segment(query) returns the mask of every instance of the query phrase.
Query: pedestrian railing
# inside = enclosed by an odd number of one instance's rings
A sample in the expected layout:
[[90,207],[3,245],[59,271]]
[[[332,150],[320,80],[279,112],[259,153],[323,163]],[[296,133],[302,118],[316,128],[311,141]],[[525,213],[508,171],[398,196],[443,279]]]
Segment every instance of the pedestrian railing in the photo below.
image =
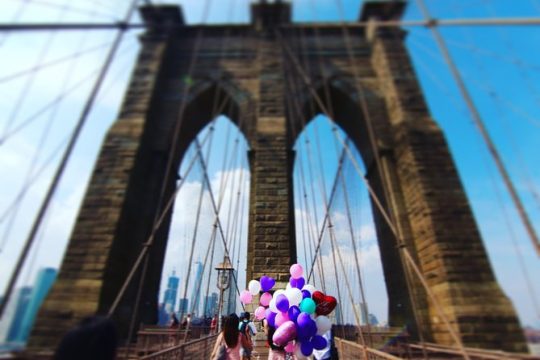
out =
[[165,349],[156,352],[139,358],[141,360],[192,360],[207,359],[209,358],[216,341],[217,335],[209,335],[199,339],[193,340]]

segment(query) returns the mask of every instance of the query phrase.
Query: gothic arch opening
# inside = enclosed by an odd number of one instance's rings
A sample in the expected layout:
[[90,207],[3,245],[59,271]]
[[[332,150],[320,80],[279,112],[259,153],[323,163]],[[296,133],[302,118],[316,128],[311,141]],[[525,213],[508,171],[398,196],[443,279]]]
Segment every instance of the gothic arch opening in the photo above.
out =
[[[314,262],[313,272],[310,282],[328,294],[339,297],[335,323],[339,324],[356,325],[354,312],[356,311],[362,324],[383,325],[388,323],[387,295],[385,288],[380,255],[368,192],[358,175],[351,160],[333,133],[338,132],[341,139],[346,139],[346,135],[339,125],[330,122],[326,116],[318,113],[306,126],[296,139],[294,172],[295,216],[298,261],[309,269]],[[361,158],[354,144],[347,139],[347,144],[355,161],[361,164]],[[342,276],[347,276],[351,285],[351,295]],[[320,241],[320,256],[314,261],[314,255]],[[359,274],[365,297],[361,295]],[[354,304],[349,300],[352,294]]]
[[[316,95],[309,93],[300,106],[303,121],[294,121],[292,128],[297,145],[302,136],[316,121],[328,122],[327,114],[334,120],[333,125],[328,125],[327,133],[332,133],[342,140],[329,140],[329,146],[341,149],[345,140],[348,136],[348,148],[352,150],[344,153],[345,159],[352,155],[357,159],[354,166],[355,180],[350,186],[355,189],[366,189],[360,177],[359,171],[362,172],[384,210],[391,214],[390,205],[392,201],[391,195],[398,193],[378,166],[375,154],[391,155],[392,134],[385,102],[375,91],[366,86],[357,89],[349,82],[339,78],[335,78],[315,85]],[[418,319],[414,314],[411,303],[418,290],[410,285],[399,251],[398,242],[372,198],[366,195],[370,199],[368,208],[372,218],[382,265],[388,307],[383,312],[390,326],[407,326],[412,332],[416,331]],[[334,154],[334,167],[338,164],[337,159],[341,150],[336,150]],[[331,191],[330,185],[326,184],[328,199]],[[363,169],[359,168],[358,164],[364,164]],[[416,300],[417,304],[422,304],[422,300]]]
[[[250,174],[247,156],[249,147],[245,134],[248,125],[241,109],[245,105],[236,101],[234,94],[219,86],[204,84],[194,87],[194,98],[185,109],[184,115],[178,118],[181,127],[175,154],[178,166],[176,183],[182,186],[176,197],[163,265],[159,295],[159,324],[166,324],[173,311],[180,320],[190,313],[194,323],[207,321],[218,313],[227,314],[237,311],[237,286],[242,287],[245,281]],[[234,268],[228,287],[222,295],[216,285],[217,274],[215,269],[218,264],[225,261],[226,256]],[[221,294],[223,298],[222,308],[218,309]]]

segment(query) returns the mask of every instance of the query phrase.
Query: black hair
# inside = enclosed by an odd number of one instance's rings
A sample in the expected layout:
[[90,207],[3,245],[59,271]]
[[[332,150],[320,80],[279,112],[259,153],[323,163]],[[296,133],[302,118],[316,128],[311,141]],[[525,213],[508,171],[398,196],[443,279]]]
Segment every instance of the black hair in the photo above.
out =
[[113,360],[116,358],[117,336],[115,325],[110,319],[98,316],[94,316],[83,319],[79,325],[74,329],[68,332],[61,341],[55,352],[53,359],[56,360],[72,359],[85,360],[93,360],[97,359],[104,360]]
[[238,316],[234,313],[233,313],[226,317],[223,326],[223,332],[224,338],[228,348],[234,348],[237,344],[238,340],[239,328],[239,320]]

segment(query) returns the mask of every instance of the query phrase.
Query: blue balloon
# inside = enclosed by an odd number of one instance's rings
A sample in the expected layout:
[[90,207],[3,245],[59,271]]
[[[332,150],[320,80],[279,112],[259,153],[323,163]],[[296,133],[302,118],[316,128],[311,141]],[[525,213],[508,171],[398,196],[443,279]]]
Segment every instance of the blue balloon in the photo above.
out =
[[289,320],[290,320],[296,323],[297,321],[297,319],[301,312],[298,306],[294,305],[289,308],[288,313]]
[[327,341],[323,336],[317,335],[311,339],[311,343],[314,349],[319,350],[323,350],[327,345]]
[[317,329],[316,322],[310,318],[310,321],[306,327],[306,334],[308,337],[309,338],[316,335],[317,331]]
[[307,298],[311,298],[311,293],[307,290],[302,290],[303,299]]
[[301,351],[304,356],[309,356],[311,355],[313,351],[313,347],[311,343],[308,341],[304,341],[306,342],[302,342],[300,346]]

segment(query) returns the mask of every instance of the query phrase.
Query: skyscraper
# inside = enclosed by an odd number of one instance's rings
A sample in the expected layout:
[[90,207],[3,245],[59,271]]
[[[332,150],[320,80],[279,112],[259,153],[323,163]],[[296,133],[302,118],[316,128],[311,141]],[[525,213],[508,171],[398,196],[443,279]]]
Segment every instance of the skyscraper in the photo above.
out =
[[200,297],[203,272],[203,264],[198,260],[195,264],[195,276],[193,285],[192,289],[191,300],[191,307],[193,310],[192,316],[197,316],[199,313]]
[[39,271],[33,288],[30,294],[29,301],[23,316],[20,328],[14,340],[16,342],[25,343],[29,335],[40,307],[56,279],[57,270],[53,268],[44,268]]
[[172,275],[168,279],[168,283],[167,288],[164,294],[164,299],[163,304],[164,302],[165,311],[170,314],[174,311],[176,303],[178,289],[179,283],[180,278],[175,276],[175,271],[173,270]]
[[216,313],[217,315],[218,301],[218,294],[214,292],[209,296],[205,296],[205,307],[204,316],[207,317],[213,317]]
[[188,313],[188,309],[189,301],[187,298],[183,298],[179,299],[179,304],[178,313],[183,316],[184,316]]
[[6,338],[6,342],[17,342],[18,335],[21,331],[23,323],[24,315],[28,307],[30,300],[32,291],[32,287],[23,287],[18,290],[17,300],[15,304],[15,310],[12,315],[11,321],[8,332]]

